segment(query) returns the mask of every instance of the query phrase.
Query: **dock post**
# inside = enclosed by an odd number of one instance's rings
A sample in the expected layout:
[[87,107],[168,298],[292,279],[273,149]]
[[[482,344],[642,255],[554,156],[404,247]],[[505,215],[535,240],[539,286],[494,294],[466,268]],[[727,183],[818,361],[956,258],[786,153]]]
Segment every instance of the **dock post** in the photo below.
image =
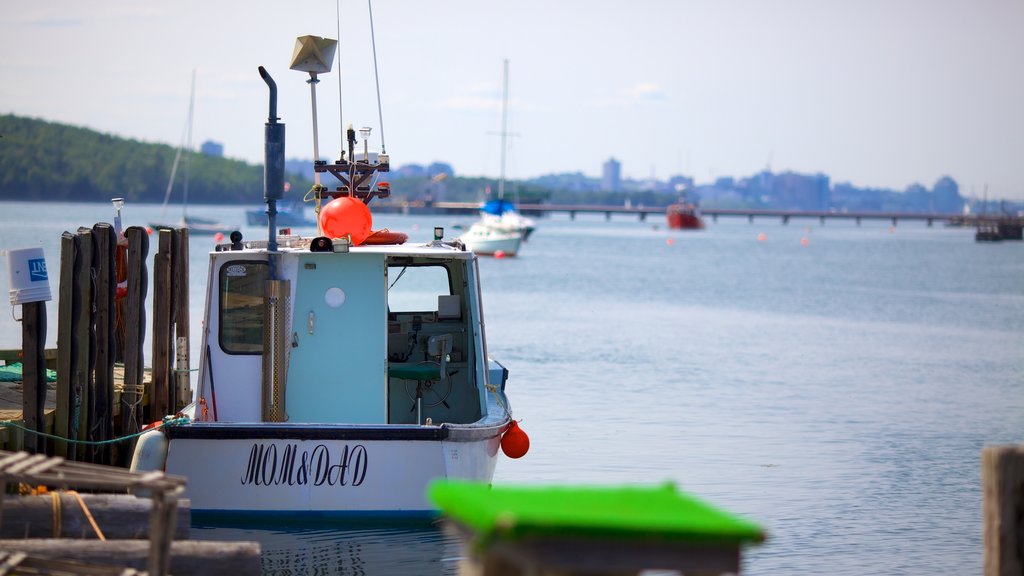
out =
[[[144,386],[144,358],[143,351],[146,329],[145,301],[148,290],[148,270],[146,264],[148,252],[148,234],[144,228],[137,226],[127,228],[125,234],[128,244],[126,263],[127,275],[127,293],[125,299],[125,340],[124,359],[125,373],[120,412],[121,426],[121,434],[126,435],[138,432],[141,428],[140,424]],[[127,446],[125,450],[125,459],[130,458],[133,446]]]
[[1024,574],[1024,517],[1020,514],[1024,506],[1024,445],[1010,446],[990,446],[983,448],[981,456],[984,521],[984,576],[1008,576]]
[[172,249],[173,253],[172,273],[174,280],[174,306],[173,319],[175,328],[176,358],[172,410],[176,412],[188,404],[191,400],[190,359],[190,322],[189,299],[189,234],[187,229],[175,230]]
[[[42,433],[46,433],[45,405],[47,386],[44,353],[46,334],[46,302],[27,302],[22,304],[22,376],[23,392],[22,397],[24,428]],[[25,437],[24,445],[27,451],[35,453],[44,453],[46,448],[45,436],[30,434]]]
[[[70,430],[72,410],[72,380],[71,376],[74,365],[73,346],[73,298],[74,282],[75,238],[70,232],[63,232],[61,239],[61,248],[58,296],[58,322],[57,345],[58,354],[57,363],[56,408],[54,418],[54,435],[63,438],[70,438]],[[54,455],[68,457],[68,443],[64,441],[56,441],[54,447]]]
[[171,301],[172,289],[171,259],[172,231],[162,228],[159,232],[159,242],[157,252],[154,257],[153,324],[152,364],[151,372],[152,378],[150,390],[150,420],[157,420],[168,414],[170,407],[170,391],[172,336],[172,305]]
[[[107,440],[113,437],[113,407],[115,339],[115,314],[116,274],[115,263],[117,240],[116,234],[111,224],[99,223],[93,227],[95,286],[94,304],[95,314],[95,336],[96,358],[94,385],[90,395],[91,403],[88,439],[94,441]],[[110,447],[94,447],[89,461],[105,464],[110,464]]]
[[[92,272],[92,256],[93,252],[92,231],[88,228],[79,228],[75,237],[74,280],[72,302],[72,341],[73,367],[71,374],[70,404],[71,408],[71,424],[68,437],[72,439],[87,440],[89,421],[88,417],[89,393],[93,377],[94,359],[92,332],[92,313],[91,306],[93,299]],[[84,445],[78,445],[71,451],[75,460],[84,461],[88,454]]]

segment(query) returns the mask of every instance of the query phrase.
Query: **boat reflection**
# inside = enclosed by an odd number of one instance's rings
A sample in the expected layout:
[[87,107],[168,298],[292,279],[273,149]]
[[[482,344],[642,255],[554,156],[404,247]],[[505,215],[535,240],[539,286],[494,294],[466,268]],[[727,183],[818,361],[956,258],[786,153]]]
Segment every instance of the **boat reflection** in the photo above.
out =
[[225,523],[203,520],[198,523],[194,519],[190,537],[199,540],[224,541],[258,541],[261,545],[262,574],[266,576],[285,576],[305,574],[330,575],[386,575],[391,574],[456,575],[462,551],[457,538],[442,531],[440,526],[408,523],[342,523],[330,521],[293,523],[275,521],[272,526],[266,523],[256,524],[239,522]]

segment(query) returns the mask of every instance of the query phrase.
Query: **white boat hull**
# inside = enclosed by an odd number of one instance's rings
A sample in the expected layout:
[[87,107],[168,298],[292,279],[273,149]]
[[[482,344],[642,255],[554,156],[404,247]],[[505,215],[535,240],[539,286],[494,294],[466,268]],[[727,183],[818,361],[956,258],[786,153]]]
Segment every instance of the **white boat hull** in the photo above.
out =
[[410,427],[402,429],[334,427],[250,426],[192,424],[169,432],[171,439],[167,457],[166,472],[188,477],[187,496],[194,512],[336,516],[432,517],[437,513],[424,497],[429,483],[438,478],[455,478],[489,482],[493,476],[503,426],[454,430],[443,427]]

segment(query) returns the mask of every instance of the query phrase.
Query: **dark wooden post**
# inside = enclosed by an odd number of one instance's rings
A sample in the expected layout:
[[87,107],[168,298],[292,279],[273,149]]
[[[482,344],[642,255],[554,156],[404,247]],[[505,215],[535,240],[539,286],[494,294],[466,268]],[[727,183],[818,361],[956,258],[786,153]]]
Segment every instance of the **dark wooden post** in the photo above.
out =
[[[96,281],[94,298],[95,308],[95,321],[96,359],[94,387],[90,395],[91,403],[90,412],[92,419],[89,429],[89,439],[93,441],[110,440],[113,436],[112,416],[113,409],[115,338],[115,310],[116,276],[115,262],[116,250],[116,234],[111,224],[99,223],[93,227],[94,253],[94,265]],[[110,448],[92,448],[92,461],[105,464],[110,464]]]
[[[92,375],[91,325],[92,281],[91,269],[92,255],[92,232],[88,229],[79,229],[75,239],[74,288],[72,294],[72,345],[73,363],[70,395],[71,421],[68,438],[80,440],[87,440],[88,420],[89,392]],[[77,460],[83,460],[86,455],[84,445],[78,445],[72,457]]]
[[172,286],[171,264],[172,232],[166,229],[159,230],[159,239],[158,250],[154,257],[154,278],[153,311],[154,317],[152,359],[152,383],[150,391],[150,418],[155,421],[168,414],[170,403],[170,388],[172,337],[172,306],[171,302]]
[[[25,428],[42,433],[46,433],[45,405],[47,386],[44,354],[46,333],[46,302],[27,302],[22,304],[22,346],[23,420]],[[24,441],[25,449],[31,452],[44,453],[46,448],[45,438],[41,435],[27,434]]]
[[175,230],[173,248],[174,310],[176,363],[172,409],[177,412],[191,401],[190,368],[190,318],[189,295],[189,236],[188,229]]
[[982,452],[982,476],[984,523],[984,576],[1018,576],[1024,573],[1024,480],[1024,445],[1012,446],[995,446],[985,447]]
[[[76,246],[75,235],[65,231],[61,238],[61,251],[58,296],[57,371],[56,404],[54,434],[62,438],[68,438],[73,408],[72,375],[74,366],[73,309],[74,273]],[[68,442],[56,441],[54,447],[55,455],[68,457]]]
[[143,227],[134,226],[126,229],[125,234],[128,244],[126,263],[127,275],[127,294],[125,298],[125,340],[124,359],[125,373],[124,388],[121,398],[121,433],[125,435],[132,434],[139,431],[141,427],[144,374],[144,359],[143,348],[146,330],[146,318],[144,305],[148,289],[148,270],[146,264],[148,252],[148,233]]

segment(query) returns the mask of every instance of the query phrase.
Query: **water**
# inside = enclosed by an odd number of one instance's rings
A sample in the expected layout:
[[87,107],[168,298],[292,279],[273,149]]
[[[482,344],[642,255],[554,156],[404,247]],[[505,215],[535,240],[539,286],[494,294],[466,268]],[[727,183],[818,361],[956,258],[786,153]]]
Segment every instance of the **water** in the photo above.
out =
[[[744,573],[919,574],[981,573],[983,552],[979,454],[984,445],[1021,442],[1024,423],[1024,243],[976,244],[971,229],[926,228],[923,223],[851,223],[723,219],[701,232],[668,231],[660,220],[583,218],[543,220],[517,259],[481,260],[489,351],[510,369],[509,392],[515,414],[531,438],[531,452],[520,461],[500,460],[495,483],[676,483],[681,488],[763,525],[769,536],[765,544],[745,550]],[[264,545],[264,568],[268,574],[454,574],[461,551],[456,541],[433,527],[319,525],[199,526],[192,537],[208,539],[259,539]],[[40,205],[4,202],[0,207],[0,248],[44,246],[55,296],[59,232],[110,219],[113,210],[104,205],[45,204],[45,220],[36,216]],[[435,224],[451,228],[453,217],[378,216],[375,225],[409,232],[416,241],[428,239]],[[208,238],[192,237],[193,330],[199,332]],[[20,346],[20,327],[5,315],[0,324],[0,348]],[[130,206],[125,210],[128,224],[143,224],[156,217],[159,206]],[[202,213],[225,221],[244,222],[241,207],[215,207]],[[56,306],[50,303],[51,339],[55,333]],[[242,228],[248,237],[259,237],[261,230]]]

